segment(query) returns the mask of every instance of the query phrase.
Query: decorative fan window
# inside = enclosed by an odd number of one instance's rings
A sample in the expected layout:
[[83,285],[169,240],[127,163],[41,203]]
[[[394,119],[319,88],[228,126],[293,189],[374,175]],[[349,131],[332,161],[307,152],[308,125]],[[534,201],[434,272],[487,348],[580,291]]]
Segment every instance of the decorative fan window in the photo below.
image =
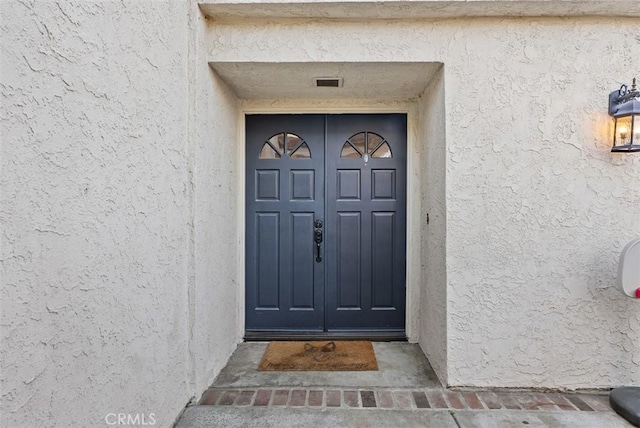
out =
[[341,154],[341,158],[361,158],[365,155],[365,158],[392,158],[392,153],[389,144],[384,138],[377,134],[372,132],[362,132],[352,136],[344,143]]
[[293,159],[307,159],[311,158],[310,150],[307,144],[302,138],[295,134],[291,133],[280,133],[273,136],[266,141],[262,147],[259,157],[261,159],[279,159],[283,156],[287,155]]

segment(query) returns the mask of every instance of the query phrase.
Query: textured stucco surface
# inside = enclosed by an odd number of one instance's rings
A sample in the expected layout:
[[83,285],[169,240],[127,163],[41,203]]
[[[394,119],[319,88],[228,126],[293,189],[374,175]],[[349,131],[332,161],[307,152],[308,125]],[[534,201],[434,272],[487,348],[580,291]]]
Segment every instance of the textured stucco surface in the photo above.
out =
[[446,177],[445,173],[446,157],[446,136],[444,78],[444,72],[441,67],[439,72],[432,80],[418,101],[421,136],[420,134],[417,156],[420,158],[419,177],[415,182],[419,183],[421,201],[420,227],[421,247],[420,315],[420,344],[441,381],[446,385],[447,379],[447,294],[446,269]]
[[105,426],[107,413],[125,413],[155,421],[155,426],[171,426],[188,401],[202,391],[222,367],[238,342],[237,288],[237,252],[228,250],[238,244],[235,223],[238,161],[234,146],[237,126],[234,99],[209,69],[201,38],[205,23],[196,4],[188,1],[127,2],[68,2],[0,1],[2,64],[0,86],[2,91],[1,258],[1,427]]
[[300,62],[309,61],[434,61],[444,63],[446,135],[446,182],[447,380],[450,385],[554,387],[582,388],[640,384],[640,313],[637,302],[622,296],[614,289],[617,255],[625,243],[640,233],[640,158],[609,154],[611,123],[606,113],[606,94],[631,78],[640,57],[639,19],[573,18],[521,18],[362,23],[305,21],[224,23],[212,27],[210,53],[212,61]]
[[[174,2],[134,3],[2,2],[2,21],[2,230],[2,425],[13,427],[56,426],[101,426],[107,412],[154,413],[159,426],[168,426],[189,399],[186,374],[187,332],[187,305],[186,292],[188,228],[186,139],[187,81],[173,77],[185,74],[187,4]],[[155,20],[145,19],[151,8]]]
[[241,297],[239,272],[244,270],[244,263],[239,261],[237,249],[241,240],[239,220],[240,179],[242,167],[241,155],[244,151],[238,141],[239,113],[236,96],[208,65],[205,44],[206,23],[201,13],[196,13],[197,23],[192,84],[194,107],[191,127],[194,144],[192,181],[194,201],[194,276],[190,284],[191,303],[193,307],[193,322],[191,332],[191,355],[195,360],[195,391],[201,391],[208,387],[226,363],[241,338],[240,331],[241,316],[238,302]]

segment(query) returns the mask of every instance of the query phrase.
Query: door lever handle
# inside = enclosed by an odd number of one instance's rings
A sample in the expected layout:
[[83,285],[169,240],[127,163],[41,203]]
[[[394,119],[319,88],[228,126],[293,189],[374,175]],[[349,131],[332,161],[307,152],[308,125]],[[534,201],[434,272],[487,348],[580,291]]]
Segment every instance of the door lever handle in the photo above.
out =
[[318,228],[314,230],[314,240],[316,244],[316,262],[320,262],[322,261],[321,252],[321,243],[323,240],[323,233],[321,229]]

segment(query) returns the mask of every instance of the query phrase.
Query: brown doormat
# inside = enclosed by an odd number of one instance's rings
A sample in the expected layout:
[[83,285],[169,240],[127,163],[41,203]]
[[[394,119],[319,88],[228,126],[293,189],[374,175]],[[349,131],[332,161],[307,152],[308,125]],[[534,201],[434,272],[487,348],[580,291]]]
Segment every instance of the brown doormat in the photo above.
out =
[[303,342],[297,341],[295,342],[270,342],[266,350],[258,369],[260,371],[378,371],[378,366],[371,341],[359,341]]

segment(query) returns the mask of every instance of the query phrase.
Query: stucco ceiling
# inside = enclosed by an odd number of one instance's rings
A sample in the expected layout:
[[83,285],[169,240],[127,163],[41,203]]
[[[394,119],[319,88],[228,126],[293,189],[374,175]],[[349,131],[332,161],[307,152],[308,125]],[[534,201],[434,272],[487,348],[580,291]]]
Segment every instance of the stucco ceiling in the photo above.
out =
[[420,19],[474,17],[567,16],[615,16],[640,17],[640,1],[636,0],[389,0],[381,1],[343,0],[339,1],[315,0],[224,0],[200,0],[199,5],[205,15],[213,19],[256,18],[292,18],[368,20],[375,19]]
[[[262,63],[214,62],[209,64],[235,92],[238,97],[244,99],[357,99],[380,100],[405,100],[417,97],[421,94],[432,77],[441,67],[440,63],[415,62],[411,63],[377,63],[373,62],[363,63]],[[319,88],[315,86],[314,77],[341,77],[345,80],[342,88]]]

